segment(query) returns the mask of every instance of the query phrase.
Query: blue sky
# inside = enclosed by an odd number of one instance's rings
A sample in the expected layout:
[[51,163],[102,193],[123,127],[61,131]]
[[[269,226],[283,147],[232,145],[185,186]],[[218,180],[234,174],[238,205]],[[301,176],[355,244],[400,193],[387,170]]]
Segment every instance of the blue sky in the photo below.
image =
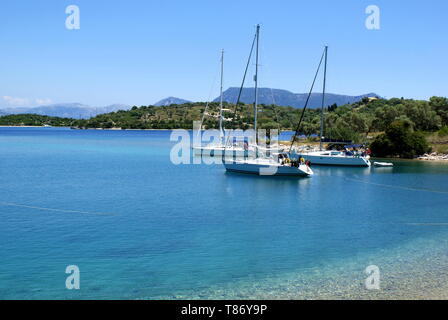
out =
[[[221,1],[123,0],[111,1],[89,0],[52,1],[48,0],[32,1],[15,0],[1,3],[0,18],[0,38],[2,45],[0,52],[0,107],[24,106],[63,102],[79,102],[95,106],[122,103],[134,105],[146,105],[168,96],[175,96],[196,101],[204,101],[219,94],[218,78],[220,49],[225,48],[225,87],[239,86],[256,23],[261,23],[260,50],[261,69],[259,78],[261,86],[279,88],[299,93],[307,91],[324,44],[329,46],[328,92],[354,95],[375,92],[386,97],[405,97],[426,99],[434,95],[448,96],[448,41],[448,2],[444,0],[415,1],[379,0],[255,1]],[[69,30],[65,28],[66,7],[73,4],[80,8],[80,30]],[[365,27],[366,7],[373,4],[380,8],[380,30],[369,30]]]

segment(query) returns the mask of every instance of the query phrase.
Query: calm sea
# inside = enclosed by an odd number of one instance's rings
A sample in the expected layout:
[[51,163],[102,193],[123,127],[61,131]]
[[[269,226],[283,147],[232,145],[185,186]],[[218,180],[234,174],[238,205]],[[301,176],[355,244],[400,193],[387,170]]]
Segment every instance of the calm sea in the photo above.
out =
[[[243,284],[255,290],[268,290],[267,283],[284,275],[306,278],[308,274],[319,279],[324,286],[331,265],[341,268],[348,264],[362,275],[368,264],[377,264],[381,268],[381,256],[399,253],[416,240],[426,244],[416,251],[441,250],[448,233],[448,165],[413,161],[395,161],[395,168],[358,168],[314,167],[315,176],[311,178],[258,177],[226,173],[222,165],[173,165],[169,156],[172,145],[169,131],[115,131],[73,130],[62,128],[0,128],[0,299],[112,299],[116,298],[135,299],[190,297],[210,297],[207,292],[220,291],[221,296],[246,297],[241,289]],[[78,265],[81,275],[81,290],[66,290],[67,265]],[[311,279],[308,285],[317,285]]]

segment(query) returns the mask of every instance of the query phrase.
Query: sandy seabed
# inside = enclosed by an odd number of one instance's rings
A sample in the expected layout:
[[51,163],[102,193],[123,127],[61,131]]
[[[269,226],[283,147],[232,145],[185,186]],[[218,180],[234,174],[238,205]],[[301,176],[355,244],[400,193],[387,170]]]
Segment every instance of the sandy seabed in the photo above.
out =
[[[306,299],[313,300],[323,299],[354,300],[390,300],[403,299],[407,300],[426,299],[448,299],[448,239],[418,239],[399,247],[378,250],[373,254],[353,257],[342,261],[323,263],[319,266],[282,275],[242,280],[193,292],[180,292],[171,296],[159,297],[165,299],[222,299],[226,300],[235,299],[264,299],[273,300],[277,299],[298,300]],[[364,269],[371,264],[379,267],[380,273],[380,289],[366,289],[365,281],[368,276]]]

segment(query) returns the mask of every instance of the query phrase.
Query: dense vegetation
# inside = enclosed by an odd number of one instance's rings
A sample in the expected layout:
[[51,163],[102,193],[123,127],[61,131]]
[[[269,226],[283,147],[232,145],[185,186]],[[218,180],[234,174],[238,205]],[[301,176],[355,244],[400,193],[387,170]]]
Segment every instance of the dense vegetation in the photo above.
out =
[[378,135],[370,145],[374,156],[386,157],[397,156],[404,158],[412,158],[416,155],[421,155],[430,151],[430,147],[422,132],[418,132],[414,131],[412,123],[408,120],[395,120],[386,128],[385,133]]
[[[384,99],[371,100],[366,98],[359,102],[353,104],[340,106],[332,105],[325,109],[325,120],[326,136],[337,139],[349,138],[361,139],[373,132],[383,132],[394,120],[408,120],[416,131],[436,131],[448,125],[448,98],[433,97],[428,101],[392,98],[388,100]],[[130,110],[105,114],[86,120],[79,121],[80,126],[91,128],[95,127],[108,128],[117,127],[125,129],[165,129],[182,128],[191,129],[193,120],[200,120],[205,108],[205,103],[186,103],[186,104],[161,107],[148,106],[134,107]],[[261,128],[270,128],[291,129],[295,128],[301,113],[301,109],[269,105],[261,105],[258,114],[258,123]],[[253,110],[252,105],[239,105],[234,122],[226,121],[226,128],[239,128],[246,129],[252,127],[253,117]],[[301,130],[306,135],[319,133],[320,123],[320,110],[310,109],[306,111]],[[216,128],[218,124],[218,103],[210,103],[204,123],[205,128]],[[227,120],[231,120],[233,116],[234,105],[226,105],[224,115]]]
[[[358,142],[367,142],[375,139],[371,149],[378,149],[377,155],[398,155],[403,157],[411,155],[398,150],[399,139],[410,136],[409,141],[416,148],[405,147],[417,154],[427,149],[424,145],[417,146],[423,139],[423,131],[427,135],[434,132],[433,137],[443,136],[443,132],[448,131],[448,99],[444,97],[433,97],[428,101],[399,98],[385,99],[376,99],[366,98],[358,102],[341,106],[334,105],[328,106],[325,110],[325,137],[330,139],[351,140]],[[111,128],[134,129],[173,129],[180,128],[191,129],[195,120],[200,120],[206,107],[206,103],[186,103],[181,105],[174,105],[158,107],[154,106],[133,107],[131,110],[114,112],[100,115],[87,120],[64,119],[33,115],[17,115],[0,117],[0,124],[7,125],[40,125],[47,124],[55,126],[76,126],[80,128]],[[302,110],[294,108],[271,105],[260,105],[258,116],[259,128],[290,130],[295,130]],[[253,118],[253,105],[243,104],[238,106],[236,116],[232,122],[235,105],[225,104],[225,128],[238,128],[247,129],[252,126]],[[320,110],[311,109],[306,111],[300,131],[307,135],[318,134],[320,127]],[[219,103],[210,103],[203,124],[205,128],[218,128]],[[402,137],[394,136],[396,130],[401,131]]]
[[42,126],[46,125],[55,126],[71,126],[77,124],[77,120],[68,118],[63,118],[46,116],[42,115],[32,114],[17,114],[13,115],[0,116],[0,125],[19,126]]

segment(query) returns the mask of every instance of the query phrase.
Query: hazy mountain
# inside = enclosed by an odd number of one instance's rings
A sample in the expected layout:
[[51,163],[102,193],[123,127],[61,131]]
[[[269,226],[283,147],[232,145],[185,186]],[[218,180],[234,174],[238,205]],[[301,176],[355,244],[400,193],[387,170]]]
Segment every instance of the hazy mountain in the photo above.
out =
[[[128,110],[132,106],[121,104],[116,104],[100,107],[94,107],[78,103],[60,103],[58,104],[46,105],[34,107],[9,108],[0,110],[0,115],[29,113],[48,116],[61,117],[80,119],[86,119],[101,114],[113,112],[120,110]],[[302,93],[297,94],[286,90],[265,88],[259,88],[259,93],[258,98],[260,104],[276,104],[282,106],[291,106],[297,108],[303,108],[308,94]],[[379,96],[374,93],[370,93],[357,96],[353,96],[327,93],[325,97],[325,105],[327,106],[335,103],[339,105],[360,101],[364,97],[368,97]],[[156,102],[154,106],[168,106],[174,104],[181,104],[191,102],[187,100],[174,97],[169,97]],[[223,92],[223,100],[232,103],[236,103],[239,88],[231,87]],[[254,88],[244,88],[240,100],[245,103],[254,103]],[[310,99],[309,108],[317,108],[321,106],[322,93],[313,93]],[[220,101],[218,97],[213,101]]]
[[[274,104],[282,106],[291,106],[297,108],[302,108],[306,101],[308,93],[293,93],[287,90],[266,88],[258,88],[258,104]],[[325,93],[325,105],[327,106],[336,103],[337,105],[341,105],[349,103],[353,103],[361,100],[365,97],[378,97],[378,95],[374,93],[370,93],[357,96],[353,96],[329,93]],[[223,92],[223,100],[227,102],[234,103],[236,102],[238,96],[239,88],[235,87],[231,87]],[[254,88],[243,88],[240,101],[246,103],[254,103]],[[308,106],[310,108],[319,108],[322,103],[322,93],[312,93]],[[220,98],[218,97],[212,101],[218,102]]]
[[57,104],[47,105],[42,106],[26,108],[11,108],[0,110],[0,114],[20,114],[29,113],[41,115],[60,117],[80,119],[84,119],[92,117],[101,114],[118,111],[119,110],[126,110],[130,109],[130,105],[119,104],[115,104],[103,107],[93,107],[86,105],[78,103],[61,103]]
[[192,102],[187,100],[174,97],[169,97],[164,99],[163,99],[155,103],[154,106],[168,106],[174,104],[180,104]]
[[121,110],[129,110],[132,106],[124,104],[113,104],[106,106],[97,108],[96,109],[100,112],[96,114],[101,114],[105,113],[114,112]]

